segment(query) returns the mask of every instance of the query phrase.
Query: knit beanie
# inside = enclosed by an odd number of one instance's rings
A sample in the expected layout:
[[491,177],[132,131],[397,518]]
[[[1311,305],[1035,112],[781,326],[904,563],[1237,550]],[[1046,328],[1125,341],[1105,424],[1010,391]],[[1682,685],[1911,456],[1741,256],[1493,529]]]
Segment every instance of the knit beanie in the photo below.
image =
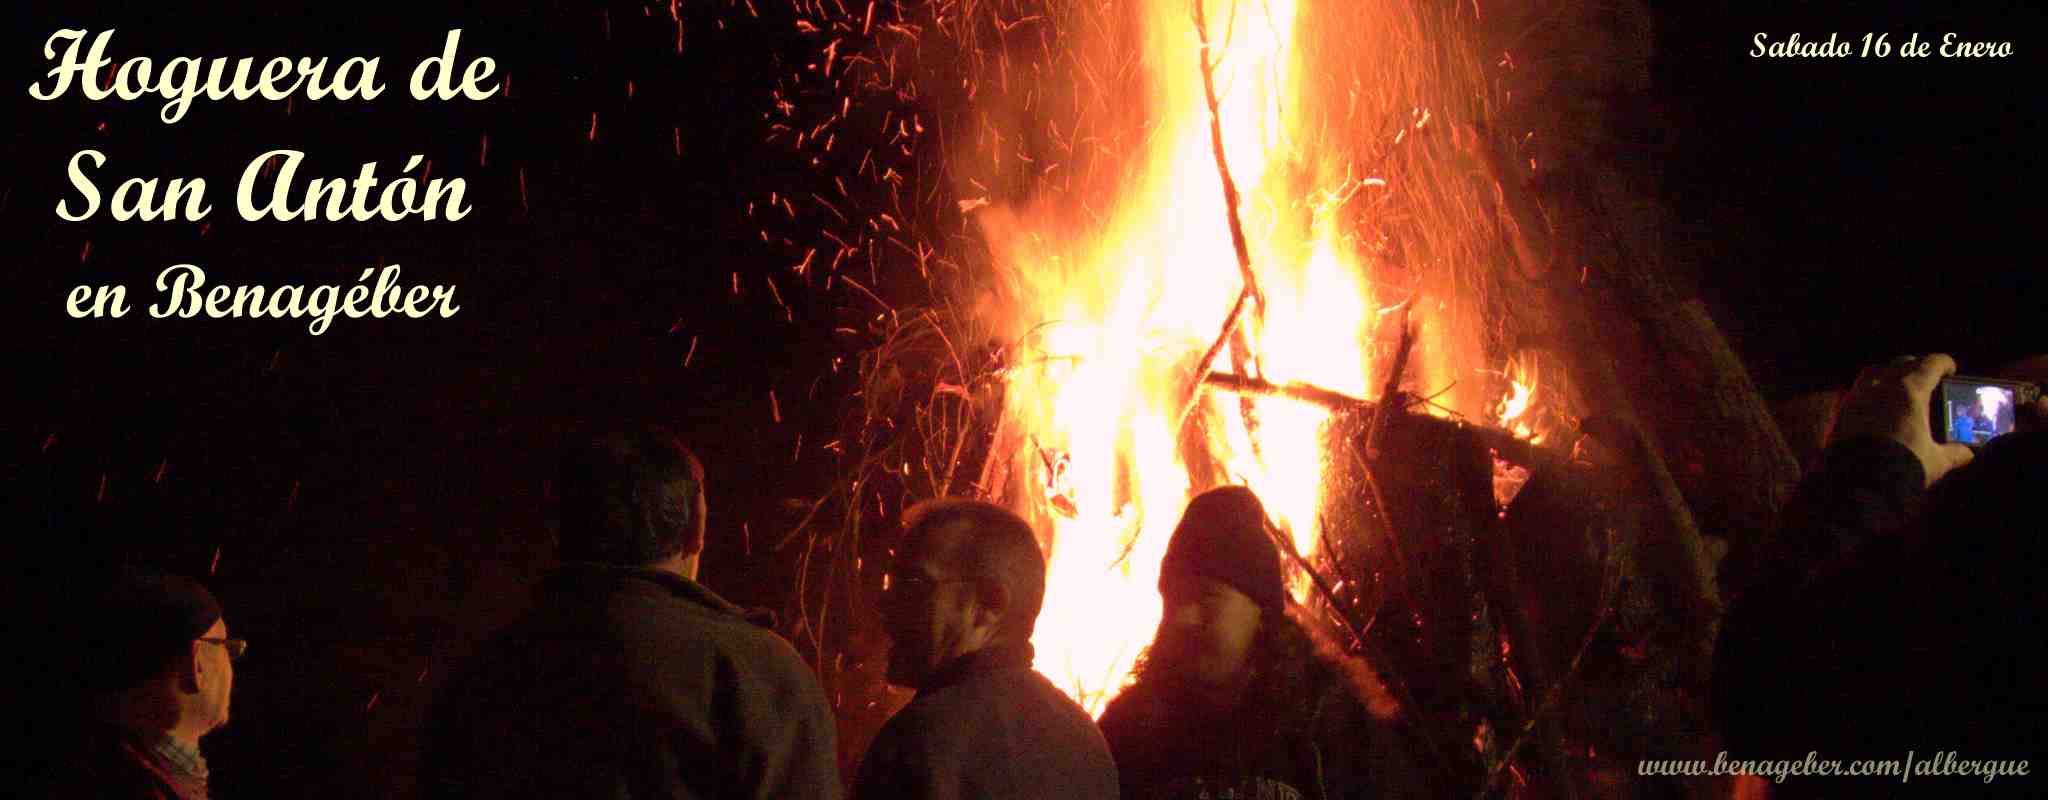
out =
[[212,593],[194,580],[150,568],[133,566],[120,568],[85,598],[85,629],[79,632],[84,640],[80,653],[85,663],[80,675],[89,690],[110,691],[132,687],[156,674],[181,653],[189,651],[192,641],[204,635],[222,616],[221,608]]
[[1204,492],[1191,500],[1171,538],[1161,565],[1161,591],[1169,575],[1190,575],[1219,581],[1243,593],[1269,614],[1283,613],[1285,592],[1278,550],[1266,529],[1267,520],[1262,504],[1254,493],[1244,486],[1224,486]]

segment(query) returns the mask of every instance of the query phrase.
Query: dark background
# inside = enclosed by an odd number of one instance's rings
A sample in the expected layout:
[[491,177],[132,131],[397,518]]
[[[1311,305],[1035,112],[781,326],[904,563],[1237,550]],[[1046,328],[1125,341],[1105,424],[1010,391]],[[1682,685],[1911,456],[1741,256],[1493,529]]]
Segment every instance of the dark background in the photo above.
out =
[[[17,12],[6,46],[12,115],[0,204],[15,280],[5,299],[15,353],[7,441],[15,544],[30,587],[27,631],[9,639],[20,653],[60,657],[65,577],[97,558],[140,553],[213,578],[234,633],[255,641],[237,676],[234,724],[208,739],[220,796],[385,796],[410,773],[411,739],[439,674],[517,609],[523,588],[551,557],[545,482],[562,436],[618,417],[660,420],[681,428],[708,462],[712,512],[706,582],[742,603],[782,604],[789,578],[769,545],[832,476],[821,449],[835,437],[850,372],[833,364],[862,348],[855,301],[788,270],[802,255],[765,195],[816,183],[806,162],[766,133],[778,83],[814,62],[822,40],[798,30],[788,3],[684,2],[682,51],[667,4],[466,4],[427,0],[402,7],[208,4],[207,10]],[[1659,8],[1652,91],[1616,100],[1631,159],[1660,177],[1703,296],[1771,399],[1843,385],[1864,362],[1945,349],[1973,370],[2043,349],[2035,241],[2039,186],[2039,11],[1988,3],[1934,8],[1743,3]],[[29,101],[44,39],[58,27],[118,28],[112,51],[120,55],[379,55],[387,94],[373,102],[198,102],[176,126],[157,121],[158,102]],[[346,176],[373,159],[390,175],[414,152],[434,161],[433,175],[466,178],[474,213],[461,223],[243,223],[233,215],[232,188],[243,164],[263,149],[305,149],[305,174]],[[364,267],[399,262],[408,282],[458,285],[462,313],[451,319],[340,320],[316,338],[297,320],[152,320],[145,312],[157,271],[177,262],[199,264],[214,282],[349,284]],[[109,155],[103,176],[206,177],[215,211],[206,223],[62,222],[53,213],[71,153],[92,146]],[[1755,32],[1858,38],[1865,31],[2012,40],[2017,55],[1996,61],[1748,59]],[[511,91],[489,101],[412,102],[405,77],[451,27],[464,27],[463,53],[495,57]],[[68,320],[64,294],[79,283],[127,283],[136,310],[122,320]],[[28,660],[55,672],[62,658]]]
[[[1669,118],[1690,128],[1668,128],[1666,198],[1681,219],[1679,244],[1707,255],[1698,286],[1765,391],[1774,398],[1846,385],[1861,364],[1901,354],[1950,351],[1968,372],[2048,349],[2041,327],[2048,300],[2027,207],[2043,176],[2038,148],[2042,114],[2025,79],[2041,62],[2042,10],[2024,3],[1736,3],[1659,6],[1659,50],[1653,106],[1678,111]],[[1747,56],[1758,31],[1780,41],[1797,31],[1804,40],[1889,32],[1894,50],[1913,32],[1935,42],[1937,53],[1922,59],[1754,59]],[[1963,39],[2013,42],[2015,55],[2005,59],[1941,59],[1938,42],[1949,31]]]

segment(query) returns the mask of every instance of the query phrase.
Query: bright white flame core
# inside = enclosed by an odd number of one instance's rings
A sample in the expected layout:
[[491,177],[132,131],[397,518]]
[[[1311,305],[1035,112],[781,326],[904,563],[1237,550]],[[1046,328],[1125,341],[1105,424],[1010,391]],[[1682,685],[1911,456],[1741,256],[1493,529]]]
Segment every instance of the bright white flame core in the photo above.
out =
[[[990,227],[992,246],[1019,276],[1025,327],[1046,324],[1035,335],[1039,366],[1012,371],[1007,412],[1025,434],[1012,470],[1043,494],[1053,533],[1047,595],[1036,631],[1037,666],[1097,715],[1120,686],[1159,621],[1158,564],[1192,488],[1173,430],[1191,366],[1210,344],[1243,284],[1226,220],[1200,75],[1200,50],[1185,0],[1150,0],[1146,65],[1159,110],[1139,174],[1102,226],[1085,237],[1058,237],[1046,220],[1022,218],[1014,230]],[[1367,295],[1359,266],[1339,246],[1329,217],[1316,208],[1307,226],[1285,224],[1278,210],[1302,205],[1268,184],[1268,173],[1288,151],[1288,94],[1298,89],[1290,45],[1295,13],[1292,1],[1234,3],[1210,2],[1208,23],[1217,56],[1215,79],[1229,168],[1239,188],[1247,243],[1269,306],[1263,324],[1244,326],[1265,378],[1276,383],[1299,381],[1363,397],[1366,392]],[[1328,411],[1288,400],[1255,399],[1256,445],[1235,396],[1202,398],[1213,424],[1206,449],[1228,482],[1249,484],[1304,555],[1315,551],[1323,466],[1320,433]],[[1215,366],[1229,369],[1227,351]]]

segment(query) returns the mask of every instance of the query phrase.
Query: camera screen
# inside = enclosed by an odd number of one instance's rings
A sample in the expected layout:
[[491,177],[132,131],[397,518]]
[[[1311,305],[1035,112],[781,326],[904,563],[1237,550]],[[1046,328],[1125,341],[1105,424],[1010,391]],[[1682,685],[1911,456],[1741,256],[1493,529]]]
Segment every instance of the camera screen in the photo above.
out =
[[1980,446],[1995,437],[2012,431],[2015,423],[2016,397],[2013,389],[2006,386],[1951,380],[1942,382],[1944,417],[1947,421],[1947,441]]

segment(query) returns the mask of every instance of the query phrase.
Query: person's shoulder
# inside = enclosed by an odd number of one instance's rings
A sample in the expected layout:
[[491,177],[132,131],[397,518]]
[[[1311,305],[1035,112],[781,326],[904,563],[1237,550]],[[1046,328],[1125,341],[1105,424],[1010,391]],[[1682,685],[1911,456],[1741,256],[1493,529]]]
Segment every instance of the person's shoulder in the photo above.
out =
[[598,595],[544,594],[526,615],[488,636],[451,676],[450,688],[474,682],[492,683],[504,675],[523,676],[542,666],[571,662],[666,675],[712,671],[728,673],[743,683],[764,684],[774,693],[796,694],[817,683],[795,648],[775,632],[754,623],[725,604],[708,603],[681,593],[639,590]]
[[797,718],[829,718],[830,704],[817,676],[793,644],[778,633],[739,615],[708,608],[691,612],[688,631],[678,631],[677,641],[685,648],[699,650],[719,665],[723,682],[750,696],[750,702],[765,702],[778,709],[776,713],[795,722]]
[[930,703],[928,696],[916,699],[885,721],[875,736],[862,762],[899,765],[926,762],[938,757],[943,752],[961,745],[960,737],[947,733],[945,724],[954,717],[945,707]]
[[725,655],[746,660],[784,675],[809,674],[809,669],[792,643],[774,630],[739,614],[707,606],[695,605],[689,609],[685,624],[698,629],[705,640],[715,649]]
[[118,733],[108,728],[87,725],[63,730],[48,763],[39,765],[42,771],[31,770],[22,777],[26,779],[13,788],[23,793],[14,796],[33,798],[119,797],[130,798],[171,798],[176,794],[165,778],[147,765],[147,757]]
[[[731,659],[743,659],[762,669],[807,671],[793,646],[775,632],[747,616],[744,611],[693,580],[671,576],[632,574],[623,582],[631,589],[606,595],[599,608],[584,607],[574,600],[559,597],[551,615],[568,619],[572,625],[602,636],[614,636],[633,642],[669,647],[679,646],[695,652]],[[602,616],[597,625],[585,625],[581,617],[594,613]]]
[[944,687],[923,692],[899,713],[927,727],[964,726],[979,725],[997,708],[1027,715],[1038,724],[1083,723],[1093,727],[1093,720],[1084,708],[1036,670],[1026,667],[985,671]]
[[1023,692],[1033,699],[1050,715],[1074,725],[1084,725],[1091,731],[1100,730],[1094,718],[1079,702],[1062,690],[1046,676],[1035,670],[1025,670],[1019,679]]
[[975,711],[989,709],[992,696],[985,684],[968,681],[938,689],[922,691],[917,694],[884,724],[883,732],[903,741],[930,739],[944,740],[948,738],[947,732],[973,727]]
[[772,631],[749,625],[745,631],[735,631],[735,636],[742,637],[746,644],[744,652],[747,666],[762,670],[761,676],[773,684],[778,691],[798,702],[822,708],[826,708],[826,697],[816,674],[791,643]]
[[1096,723],[1103,735],[1114,746],[1120,741],[1128,741],[1144,735],[1147,730],[1158,727],[1160,705],[1157,701],[1156,694],[1143,684],[1133,684],[1120,692],[1108,702]]

